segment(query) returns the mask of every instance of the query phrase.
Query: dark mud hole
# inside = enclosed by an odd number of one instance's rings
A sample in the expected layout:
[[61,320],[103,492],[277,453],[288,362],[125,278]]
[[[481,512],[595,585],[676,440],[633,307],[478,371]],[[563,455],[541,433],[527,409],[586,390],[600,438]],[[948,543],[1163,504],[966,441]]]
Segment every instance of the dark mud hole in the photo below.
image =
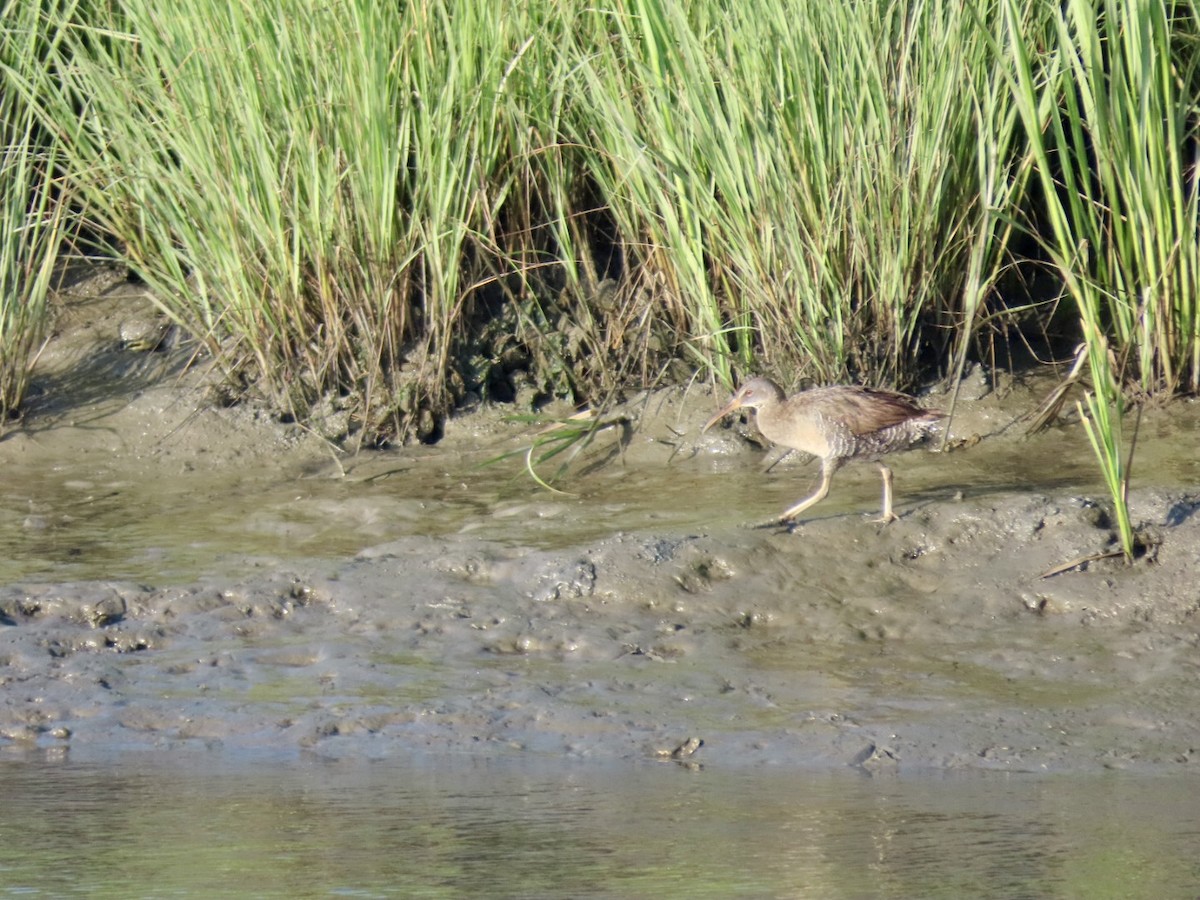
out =
[[[968,767],[1019,770],[1172,769],[1194,766],[1200,747],[1199,491],[1194,491],[1196,410],[1184,404],[1149,417],[1138,447],[1145,474],[1131,501],[1151,550],[1133,565],[1101,559],[1044,580],[1040,573],[1111,546],[1112,534],[1079,427],[1070,423],[1029,442],[1008,427],[1039,393],[1016,384],[976,391],[953,427],[955,436],[983,438],[963,452],[908,454],[895,463],[898,522],[881,529],[858,514],[878,512],[874,469],[838,474],[830,500],[792,534],[742,528],[804,495],[814,471],[787,462],[766,477],[734,428],[697,442],[695,431],[718,403],[710,391],[668,391],[642,399],[632,441],[617,458],[605,447],[571,485],[583,499],[553,498],[522,477],[471,468],[474,461],[529,440],[526,432],[485,413],[449,423],[443,447],[335,460],[321,443],[249,410],[204,406],[202,373],[183,374],[165,357],[154,374],[103,335],[116,320],[102,295],[46,356],[44,379],[58,378],[82,361],[105,373],[74,406],[59,398],[0,444],[6,474],[0,530],[11,576],[0,590],[0,751],[13,754],[184,747],[371,758],[423,753],[548,754],[573,758],[652,758],[707,765],[857,766],[875,772]],[[71,526],[74,504],[109,494],[140,498],[130,484],[166,484],[183,539],[216,530],[245,552],[223,555],[189,579],[143,577],[21,575],[29,533]],[[188,505],[191,484],[211,484],[225,502]],[[150,516],[143,498],[124,511],[130,519]],[[291,536],[263,550],[262,533]]]

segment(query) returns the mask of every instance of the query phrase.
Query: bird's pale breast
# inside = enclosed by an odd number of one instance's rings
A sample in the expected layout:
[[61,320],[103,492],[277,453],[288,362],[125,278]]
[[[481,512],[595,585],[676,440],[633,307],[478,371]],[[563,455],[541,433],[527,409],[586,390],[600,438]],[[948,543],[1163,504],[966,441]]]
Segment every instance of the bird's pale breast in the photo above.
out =
[[815,407],[791,404],[779,408],[759,410],[757,422],[759,429],[764,436],[775,444],[794,449],[819,457],[825,457],[835,450],[830,441],[837,429],[835,425]]

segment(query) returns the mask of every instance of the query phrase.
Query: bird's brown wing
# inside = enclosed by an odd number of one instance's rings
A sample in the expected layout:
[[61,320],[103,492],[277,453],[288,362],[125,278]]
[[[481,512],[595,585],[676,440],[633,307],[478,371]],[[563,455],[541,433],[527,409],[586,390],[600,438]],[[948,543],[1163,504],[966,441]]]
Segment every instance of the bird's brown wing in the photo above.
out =
[[819,397],[813,397],[823,413],[841,422],[853,435],[860,436],[871,434],[918,418],[930,419],[942,417],[939,411],[923,409],[905,395],[883,390],[861,387],[842,386],[824,390]]

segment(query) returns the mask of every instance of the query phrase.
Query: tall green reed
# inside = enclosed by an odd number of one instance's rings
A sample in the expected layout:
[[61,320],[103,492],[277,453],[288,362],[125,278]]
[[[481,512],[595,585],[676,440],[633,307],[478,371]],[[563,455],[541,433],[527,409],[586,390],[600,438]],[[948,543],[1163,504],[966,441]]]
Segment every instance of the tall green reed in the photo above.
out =
[[[168,312],[204,339],[232,375],[256,380],[298,415],[334,387],[410,419],[425,405],[446,407],[457,343],[485,294],[517,300],[526,340],[540,340],[559,371],[582,368],[647,352],[654,332],[672,334],[721,380],[758,365],[823,380],[909,381],[952,340],[952,328],[973,317],[1004,248],[1012,116],[992,74],[990,20],[947,1],[748,7],[649,0],[612,5],[535,3],[504,13],[463,0],[391,7],[345,0],[315,9],[296,0],[231,5],[192,0],[165,11],[145,0],[78,7],[49,116],[69,139],[77,187],[97,225],[120,238],[128,261],[155,289]],[[563,354],[542,334],[555,321],[582,329],[600,353]],[[604,274],[622,279],[614,309],[596,302]],[[623,264],[597,274],[597,242],[617,248]],[[551,296],[560,278],[576,301]]]
[[1143,394],[1184,388],[1195,391],[1200,377],[1200,318],[1196,315],[1200,250],[1197,228],[1200,199],[1196,189],[1194,99],[1200,86],[1200,58],[1193,41],[1200,15],[1195,3],[1167,4],[1159,0],[1072,0],[1055,9],[1044,33],[1034,35],[1019,25],[1012,0],[1008,0],[1009,25],[1007,46],[1012,63],[1014,91],[1036,163],[1044,209],[1043,242],[1079,312],[1093,389],[1079,409],[1113,500],[1121,547],[1128,559],[1136,547],[1126,497],[1128,472],[1121,430],[1126,386],[1132,383]]
[[1000,23],[948,2],[873,2],[854,4],[688,4],[643,0],[637,3],[590,6],[570,51],[581,59],[576,75],[585,103],[567,126],[577,143],[593,149],[587,163],[628,247],[633,269],[651,301],[681,324],[699,358],[724,382],[733,368],[768,367],[826,382],[851,377],[890,382],[913,380],[929,356],[924,346],[944,350],[964,316],[963,293],[985,294],[1008,238],[1003,208],[1018,181],[1007,168],[1015,132],[1011,100],[995,75],[993,30]]
[[25,400],[32,368],[48,325],[47,297],[68,223],[60,187],[55,182],[59,157],[56,143],[40,126],[33,104],[34,98],[47,89],[49,44],[55,34],[43,30],[39,5],[12,1],[0,5],[0,433]]
[[166,312],[200,337],[234,378],[252,381],[301,418],[321,396],[340,391],[366,418],[393,419],[398,427],[431,430],[421,411],[449,405],[446,373],[458,330],[469,317],[475,284],[496,271],[477,261],[494,253],[496,223],[515,174],[505,90],[526,41],[522,17],[484,4],[451,1],[397,5],[347,0],[318,5],[292,0],[229,4],[194,0],[165,7],[147,0],[127,0],[111,6],[77,7],[58,92],[46,98],[47,114],[66,132],[77,189],[98,227],[120,238],[128,263],[150,284]]

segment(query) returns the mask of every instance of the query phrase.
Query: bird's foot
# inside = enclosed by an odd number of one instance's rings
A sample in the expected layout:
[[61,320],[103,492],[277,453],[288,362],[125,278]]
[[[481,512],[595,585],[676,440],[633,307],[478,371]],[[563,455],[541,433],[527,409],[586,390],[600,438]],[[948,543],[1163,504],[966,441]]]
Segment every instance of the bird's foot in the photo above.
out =
[[746,527],[757,530],[764,529],[777,528],[788,532],[792,532],[798,524],[797,520],[793,518],[782,516],[759,522],[750,524]]
[[876,518],[869,520],[870,522],[882,525],[886,525],[898,520],[899,516],[892,512],[888,512]]

